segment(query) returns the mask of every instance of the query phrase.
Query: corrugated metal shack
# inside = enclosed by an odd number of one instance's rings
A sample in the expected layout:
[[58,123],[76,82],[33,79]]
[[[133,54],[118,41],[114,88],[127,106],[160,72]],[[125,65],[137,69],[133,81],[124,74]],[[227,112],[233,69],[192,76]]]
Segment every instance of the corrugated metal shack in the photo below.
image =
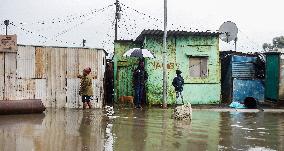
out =
[[87,67],[91,67],[92,71],[91,75],[93,76],[94,92],[94,107],[98,108],[102,107],[102,103],[104,92],[103,85],[106,59],[106,53],[103,49],[83,48],[55,47],[34,46],[24,45],[18,45],[18,50],[15,52],[0,52],[0,100],[10,100],[33,99],[41,99],[46,107],[51,107],[60,108],[64,107],[71,108],[78,108],[82,107],[81,99],[78,93],[79,89],[80,81],[77,77],[79,73],[82,74],[82,70]]
[[266,54],[265,52],[266,58],[266,70],[265,87],[266,85],[265,94],[265,99],[268,100],[275,102],[275,103],[279,101],[283,102],[284,98],[284,57],[283,53],[279,52],[267,52]]
[[[168,104],[171,104],[175,102],[175,93],[174,88],[172,85],[172,81],[176,74],[174,70],[178,69],[182,71],[182,75],[185,80],[184,93],[184,101],[194,104],[212,104],[220,102],[221,85],[220,78],[221,74],[220,70],[219,53],[219,33],[205,32],[170,31],[168,31],[167,44],[168,52],[167,50],[168,87]],[[156,58],[152,59],[145,58],[145,67],[149,75],[146,86],[147,95],[146,96],[147,103],[152,104],[162,104],[163,81],[162,76],[163,70],[162,66],[163,62],[162,55],[163,46],[162,44],[163,30],[144,30],[136,39],[135,41],[121,40],[115,42],[114,67],[115,91],[116,99],[120,96],[129,95],[133,96],[132,75],[134,69],[137,65],[137,58],[126,58],[122,56],[125,52],[131,48],[138,47],[142,47],[149,50],[155,54]]]
[[229,103],[235,101],[243,103],[246,98],[251,97],[258,101],[264,101],[264,82],[265,64],[263,55],[259,54],[248,54],[232,51],[224,51],[220,53],[222,73],[221,79],[222,87],[222,103]]

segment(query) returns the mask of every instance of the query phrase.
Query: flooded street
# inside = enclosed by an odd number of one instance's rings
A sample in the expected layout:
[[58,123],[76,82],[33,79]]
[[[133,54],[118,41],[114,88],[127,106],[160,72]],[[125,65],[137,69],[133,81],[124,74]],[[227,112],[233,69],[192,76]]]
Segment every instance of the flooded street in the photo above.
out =
[[104,150],[109,151],[114,150],[123,151],[130,150],[137,151],[166,150],[170,151],[177,150],[181,151],[198,150],[278,150],[284,150],[284,113],[270,112],[222,112],[207,110],[193,110],[193,119],[191,122],[185,121],[176,121],[171,118],[172,110],[152,109],[135,110],[129,109],[115,110],[115,115],[107,116],[105,111],[99,109],[91,110],[77,110],[73,109],[65,110],[46,110],[44,114],[30,115],[10,115],[0,116],[0,151],[65,151]]

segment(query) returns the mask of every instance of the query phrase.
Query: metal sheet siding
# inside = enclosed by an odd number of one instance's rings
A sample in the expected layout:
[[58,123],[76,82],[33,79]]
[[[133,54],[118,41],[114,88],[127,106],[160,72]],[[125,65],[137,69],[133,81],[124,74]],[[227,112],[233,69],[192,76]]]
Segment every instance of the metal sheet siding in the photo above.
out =
[[49,103],[46,97],[47,97],[46,94],[47,96],[46,92],[47,90],[46,83],[46,79],[35,79],[35,99],[41,99],[43,103],[46,107],[50,107]]
[[17,78],[22,79],[28,79],[35,78],[35,47],[31,46],[20,46],[18,47],[17,58]]
[[232,76],[233,78],[244,79],[254,79],[255,77],[255,71],[254,62],[256,62],[256,57],[238,56],[233,56],[232,59]]
[[17,79],[17,99],[35,99],[35,80],[33,79]]
[[66,69],[67,76],[66,74],[67,79],[68,78],[77,78],[78,75],[81,74],[82,74],[80,70],[80,74],[79,72],[79,54],[78,56],[79,52],[79,49],[73,48],[74,49],[70,48],[66,51],[67,60]]
[[4,100],[13,100],[17,99],[16,94],[17,82],[16,71],[17,53],[5,53],[5,85]]
[[55,92],[56,87],[55,85],[56,81],[55,77],[56,79],[55,73],[56,75],[56,69],[55,64],[56,66],[55,50],[50,48],[45,48],[48,50],[46,50],[48,55],[47,56],[47,98],[50,102],[50,107],[56,107],[55,101],[56,103]]
[[68,78],[67,81],[67,98],[66,107],[69,108],[82,108],[82,104],[80,95],[79,95],[80,79],[76,78],[77,79],[72,78]]
[[234,79],[233,82],[233,100],[231,101],[235,101],[243,103],[246,97],[252,97],[256,99],[258,101],[264,101],[264,81],[260,80],[246,80]]
[[[280,62],[280,71],[279,86],[279,99],[280,101],[284,101],[284,61],[283,57],[281,57]],[[284,56],[283,53],[282,56]]]
[[98,55],[97,62],[98,63],[97,66],[98,83],[96,84],[98,84],[99,92],[99,100],[104,100],[104,90],[103,86],[104,86],[105,66],[106,61],[105,60],[105,53],[102,51],[97,51]]
[[97,68],[98,63],[97,62],[99,61],[97,55],[97,51],[94,49],[86,50],[88,49],[79,49],[79,70],[81,75],[84,68],[85,69],[86,67],[90,67],[92,69],[91,76],[92,76],[96,79],[98,75],[97,76],[97,72],[98,66]]
[[56,52],[56,79],[55,77],[56,83],[54,80],[56,87],[56,106],[60,108],[64,107],[66,103],[66,48],[63,48],[59,49],[59,48],[55,50]]
[[25,46],[19,46],[18,54],[14,53],[0,53],[0,96],[0,100],[5,99],[9,100],[16,99],[41,99],[46,107],[53,107],[60,108],[64,107],[73,108],[82,107],[81,99],[78,93],[80,84],[80,79],[77,78],[79,72],[82,74],[83,69],[87,67],[92,67],[92,72],[94,87],[94,98],[97,98],[92,102],[95,108],[101,108],[104,90],[103,83],[105,68],[103,61],[105,55],[103,50],[76,48],[45,47]]
[[35,50],[35,78],[41,79],[42,78],[46,78],[46,60],[47,58],[46,59],[47,52],[46,54],[46,49],[45,49],[41,47],[36,47]]
[[100,89],[100,83],[98,79],[94,80],[93,81],[93,88],[94,98],[93,96],[94,100],[91,102],[92,104],[95,108],[101,108],[102,106],[101,107],[102,101],[102,94],[99,92],[101,92]]
[[0,53],[0,100],[3,100],[4,98],[3,99],[4,95],[4,89],[5,85],[4,80],[5,76],[4,78],[4,71],[5,73],[4,68],[4,53]]

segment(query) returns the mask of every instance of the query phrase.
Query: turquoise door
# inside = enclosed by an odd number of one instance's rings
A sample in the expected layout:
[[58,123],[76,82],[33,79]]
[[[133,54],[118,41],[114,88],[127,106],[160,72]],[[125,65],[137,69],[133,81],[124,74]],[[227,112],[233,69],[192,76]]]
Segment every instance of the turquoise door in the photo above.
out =
[[265,81],[265,99],[267,100],[274,101],[278,101],[279,97],[279,76],[280,58],[279,53],[271,52],[270,53],[266,53],[266,68]]

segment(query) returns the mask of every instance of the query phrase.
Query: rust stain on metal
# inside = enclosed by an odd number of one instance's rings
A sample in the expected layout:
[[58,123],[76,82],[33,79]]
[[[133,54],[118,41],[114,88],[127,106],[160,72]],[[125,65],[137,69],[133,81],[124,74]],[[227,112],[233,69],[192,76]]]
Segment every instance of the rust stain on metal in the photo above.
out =
[[20,45],[17,53],[0,53],[0,100],[6,99],[7,100],[30,99],[42,99],[45,106],[50,107],[63,108],[61,107],[74,108],[82,107],[80,98],[78,92],[80,79],[77,78],[78,74],[82,72],[84,68],[91,66],[95,93],[94,97],[96,100],[92,102],[94,106],[99,108],[102,107],[102,102],[104,90],[103,88],[105,67],[103,62],[105,62],[105,55],[104,50],[97,49],[75,48],[47,47],[39,47]]
[[17,47],[17,36],[15,35],[0,35],[0,52],[17,52],[18,48]]
[[45,57],[46,59],[45,55],[45,52],[43,48],[41,47],[36,47],[35,50],[35,74],[36,78],[45,78],[45,60],[46,62]]

